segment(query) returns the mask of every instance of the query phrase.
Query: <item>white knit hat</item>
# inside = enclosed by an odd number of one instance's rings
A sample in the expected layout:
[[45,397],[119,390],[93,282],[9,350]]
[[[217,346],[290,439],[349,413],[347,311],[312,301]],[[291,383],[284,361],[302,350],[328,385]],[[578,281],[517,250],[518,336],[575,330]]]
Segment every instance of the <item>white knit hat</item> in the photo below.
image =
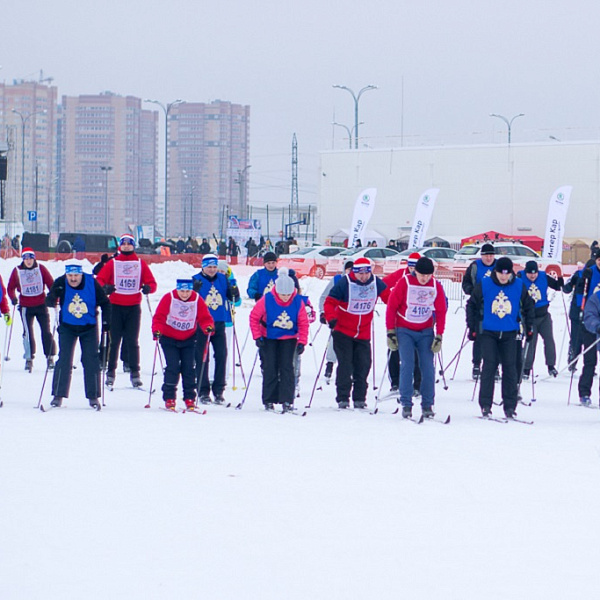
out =
[[294,293],[295,286],[294,282],[289,275],[289,270],[283,266],[282,268],[278,269],[278,276],[275,282],[275,289],[279,295],[286,295]]

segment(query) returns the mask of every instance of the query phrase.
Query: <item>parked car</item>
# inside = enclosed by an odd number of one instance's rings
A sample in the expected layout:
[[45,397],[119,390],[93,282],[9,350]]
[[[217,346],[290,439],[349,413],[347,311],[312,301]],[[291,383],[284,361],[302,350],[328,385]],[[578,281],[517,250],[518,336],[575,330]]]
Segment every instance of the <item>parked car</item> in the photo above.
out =
[[298,277],[307,276],[315,277],[322,279],[325,275],[328,259],[342,252],[345,249],[341,247],[323,246],[303,248],[291,254],[283,254],[279,256],[278,266],[294,269]]
[[433,260],[436,265],[443,266],[449,268],[454,264],[454,257],[457,251],[451,248],[439,247],[422,247],[402,251],[397,256],[393,256],[386,259],[383,268],[383,273],[388,274],[406,266],[408,256],[414,252],[419,252],[420,256],[425,256]]
[[396,250],[387,248],[371,247],[366,247],[362,248],[354,248],[345,250],[334,257],[328,260],[326,274],[331,275],[342,273],[344,264],[348,260],[355,260],[362,257],[368,258],[373,262],[373,274],[382,274],[385,261],[390,258],[399,254]]
[[[494,245],[496,252],[496,257],[502,256],[506,256],[512,260],[515,266],[514,268],[515,272],[524,268],[526,263],[531,260],[535,260],[538,264],[539,269],[552,276],[558,277],[562,275],[562,267],[556,260],[544,259],[532,249],[525,245],[518,242],[488,242]],[[480,253],[482,244],[473,244],[462,247],[455,255],[452,270],[464,273],[472,261],[481,257]]]
[[82,233],[60,233],[57,243],[56,252],[62,254],[68,254],[73,252],[73,244],[77,245],[76,241],[79,241],[86,253],[114,253],[118,247],[118,243],[117,239],[114,235]]

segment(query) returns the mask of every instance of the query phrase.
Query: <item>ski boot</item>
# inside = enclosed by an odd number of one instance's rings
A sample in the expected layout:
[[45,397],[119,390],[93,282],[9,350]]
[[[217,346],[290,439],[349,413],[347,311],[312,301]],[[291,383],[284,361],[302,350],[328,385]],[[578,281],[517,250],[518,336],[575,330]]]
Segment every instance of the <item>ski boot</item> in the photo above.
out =
[[31,373],[33,369],[33,360],[29,359],[27,359],[25,365],[25,370]]
[[431,405],[429,406],[423,406],[422,409],[422,414],[423,418],[428,419],[432,418],[436,415],[435,414]]
[[62,403],[63,399],[64,398],[55,396],[51,402],[50,403],[51,406],[54,407],[58,408],[62,406]]
[[214,397],[214,404],[219,405],[224,405],[225,403],[225,399],[223,395],[224,394],[220,394]]
[[114,385],[115,381],[115,375],[114,371],[112,371],[106,373],[105,381],[105,385],[110,388],[112,389]]
[[176,400],[174,399],[166,399],[165,402],[165,408],[168,410],[172,411],[176,411]]
[[483,406],[482,408],[481,406],[482,416],[485,418],[491,417],[492,414],[491,407],[487,406]]
[[472,374],[472,379],[475,381],[479,380],[481,373],[480,365],[473,365]]
[[196,409],[195,400],[193,399],[184,399],[184,401],[186,408],[188,411],[192,411]]
[[284,402],[282,406],[282,412],[285,413],[291,412],[295,409],[294,408],[293,404],[288,402]]
[[581,397],[580,400],[580,404],[586,407],[590,407],[591,405],[591,398],[589,397]]
[[89,400],[89,404],[91,408],[96,409],[94,410],[99,411],[101,410],[101,406],[98,400],[98,398],[90,398]]
[[367,407],[367,406],[365,401],[354,401],[353,404],[355,409],[366,409]]
[[513,409],[509,409],[505,408],[504,410],[505,416],[507,419],[514,419],[517,415],[515,410]]
[[525,382],[526,381],[530,379],[530,373],[531,373],[530,369],[524,369],[523,371],[522,378]]
[[53,370],[55,365],[54,360],[55,359],[51,356],[48,356],[47,359],[47,366],[48,370]]
[[338,401],[338,408],[341,409],[348,409],[349,407],[349,401]]
[[403,406],[402,409],[402,417],[408,419],[412,418],[412,406]]
[[130,377],[131,383],[134,388],[138,388],[143,386],[143,383],[140,377],[140,373],[138,372],[131,372]]
[[274,404],[272,403],[265,403],[264,406],[266,411],[273,411],[274,409]]
[[200,395],[199,402],[202,404],[211,404],[211,400],[209,395],[202,395],[201,397]]
[[333,362],[327,362],[326,365],[324,376],[326,380],[330,380],[332,376],[334,364]]
[[558,376],[558,372],[555,366],[548,366],[548,372],[549,376],[551,376],[555,378]]
[[131,371],[131,369],[128,363],[124,362],[123,363],[123,372],[126,373],[130,373]]

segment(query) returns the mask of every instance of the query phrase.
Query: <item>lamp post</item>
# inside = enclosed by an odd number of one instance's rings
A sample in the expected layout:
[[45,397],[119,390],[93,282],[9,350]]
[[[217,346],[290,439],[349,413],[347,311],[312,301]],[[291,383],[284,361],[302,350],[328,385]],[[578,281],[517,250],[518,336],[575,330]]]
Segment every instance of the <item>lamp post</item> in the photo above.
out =
[[105,223],[105,233],[109,233],[108,224],[108,173],[114,168],[111,166],[101,166],[100,169],[104,172],[105,178],[104,186],[105,190],[105,213],[104,217]]
[[374,85],[368,85],[364,87],[356,94],[353,90],[346,86],[340,85],[333,85],[332,87],[341,89],[345,90],[349,92],[353,98],[355,107],[355,123],[354,127],[355,137],[355,148],[358,149],[358,130],[359,126],[358,111],[359,102],[361,95],[365,92],[371,90],[375,90],[379,88]]
[[251,168],[251,165],[247,165],[242,169],[237,171],[238,175],[237,179],[235,181],[239,186],[239,204],[240,218],[246,217],[246,212],[244,209],[244,202],[246,194],[247,174],[248,169]]
[[25,116],[19,111],[13,108],[12,112],[20,117],[22,126],[21,151],[21,159],[22,164],[21,175],[21,221],[24,225],[24,211],[25,201],[24,197],[25,193],[25,182],[24,178],[25,162],[25,127],[28,120],[32,117],[39,114],[46,114],[47,110],[45,109],[31,113]]
[[508,130],[508,145],[512,144],[511,143],[511,134],[512,124],[513,122],[516,118],[524,116],[524,113],[521,113],[514,116],[509,120],[505,116],[493,113],[488,116],[498,118],[505,122],[507,126]]
[[170,103],[164,104],[159,101],[151,99],[146,99],[145,102],[156,104],[161,107],[165,115],[165,171],[164,194],[164,237],[167,238],[168,208],[168,116],[173,106],[183,103],[185,101],[178,99]]
[[[343,124],[335,122],[331,122],[333,126],[338,126],[343,128],[347,131],[349,142],[349,147],[351,150],[352,146],[352,132],[355,128],[353,126],[352,130],[347,126]],[[364,124],[364,122],[360,122],[359,125]]]

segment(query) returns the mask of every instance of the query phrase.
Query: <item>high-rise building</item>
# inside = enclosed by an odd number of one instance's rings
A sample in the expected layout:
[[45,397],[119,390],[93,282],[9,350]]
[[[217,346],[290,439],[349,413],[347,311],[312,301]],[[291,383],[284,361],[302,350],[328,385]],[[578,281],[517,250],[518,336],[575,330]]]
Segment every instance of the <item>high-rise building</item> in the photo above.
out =
[[97,95],[63,96],[59,128],[60,148],[60,225],[62,231],[101,232],[119,234],[137,225],[154,225],[157,188],[157,112],[141,109],[141,99],[130,96],[124,97],[108,92]]
[[[0,83],[0,134],[2,138],[2,144],[7,150],[7,179],[3,194],[0,218],[4,220],[22,222],[26,229],[33,231],[47,232],[53,229],[54,218],[53,214],[56,190],[55,159],[55,148],[57,101],[57,88],[46,84],[47,79],[40,82],[32,81],[15,81],[10,85]],[[31,211],[36,212],[36,221],[29,221]]]
[[209,104],[187,102],[174,105],[169,112],[168,127],[168,235],[173,236],[220,236],[226,226],[227,215],[236,215],[241,218],[247,217],[248,191],[249,129],[250,107],[217,100]]

